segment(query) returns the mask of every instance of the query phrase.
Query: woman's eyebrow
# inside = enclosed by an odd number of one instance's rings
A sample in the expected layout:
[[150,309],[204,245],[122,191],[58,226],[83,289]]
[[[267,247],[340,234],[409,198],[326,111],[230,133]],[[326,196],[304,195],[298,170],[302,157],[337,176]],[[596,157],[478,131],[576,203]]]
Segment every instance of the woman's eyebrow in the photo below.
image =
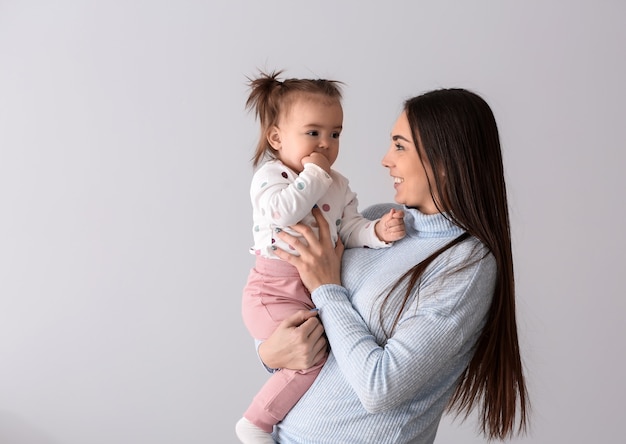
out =
[[411,141],[403,136],[399,135],[392,135],[392,137],[391,137],[393,141],[398,141],[396,140],[400,139],[409,143],[411,143]]

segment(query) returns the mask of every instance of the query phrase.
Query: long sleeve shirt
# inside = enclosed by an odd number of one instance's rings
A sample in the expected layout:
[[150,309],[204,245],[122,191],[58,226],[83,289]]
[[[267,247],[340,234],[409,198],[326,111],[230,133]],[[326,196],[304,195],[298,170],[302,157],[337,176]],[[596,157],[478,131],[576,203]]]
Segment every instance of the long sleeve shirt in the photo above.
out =
[[311,213],[312,208],[317,205],[328,222],[333,242],[339,237],[347,248],[366,246],[372,248],[384,248],[390,245],[378,239],[375,232],[375,221],[363,217],[358,211],[358,200],[356,194],[350,189],[348,179],[333,169],[329,175],[320,167],[312,163],[305,164],[303,171],[299,175],[276,159],[264,163],[254,174],[251,182],[250,193],[253,211],[253,231],[254,245],[249,251],[253,254],[276,258],[271,247],[279,247],[289,252],[296,253],[276,236],[276,229],[280,228],[296,236],[300,235],[287,227],[301,222],[315,228],[315,220]]
[[[462,373],[469,363],[475,343],[484,324],[495,286],[496,272],[495,260],[476,239],[471,237],[449,249],[428,266],[417,289],[413,291],[411,304],[403,311],[397,326],[388,338],[384,333],[383,326],[389,329],[396,312],[386,312],[381,323],[379,312],[383,298],[395,282],[410,268],[461,234],[463,230],[453,224],[441,214],[425,215],[414,209],[404,208],[407,236],[387,249],[354,248],[343,252],[342,285],[322,285],[311,294],[318,309],[331,347],[329,358],[312,386],[275,430],[275,439],[282,444],[360,444],[411,443],[428,444],[434,441],[439,422]],[[363,213],[372,219],[390,210],[390,205],[378,205]],[[393,295],[392,300],[397,304],[407,287],[405,282]]]

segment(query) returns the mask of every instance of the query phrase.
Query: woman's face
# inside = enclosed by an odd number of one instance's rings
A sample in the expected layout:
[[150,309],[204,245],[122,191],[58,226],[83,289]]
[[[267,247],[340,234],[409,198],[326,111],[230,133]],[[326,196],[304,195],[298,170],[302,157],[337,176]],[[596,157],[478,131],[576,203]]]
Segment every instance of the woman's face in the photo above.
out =
[[391,133],[391,146],[382,160],[382,165],[388,169],[394,181],[394,187],[396,191],[395,199],[397,203],[416,208],[426,214],[434,214],[439,212],[436,207],[429,188],[428,177],[434,180],[432,169],[425,158],[423,166],[418,153],[419,145],[413,139],[407,115],[404,111],[396,121]]

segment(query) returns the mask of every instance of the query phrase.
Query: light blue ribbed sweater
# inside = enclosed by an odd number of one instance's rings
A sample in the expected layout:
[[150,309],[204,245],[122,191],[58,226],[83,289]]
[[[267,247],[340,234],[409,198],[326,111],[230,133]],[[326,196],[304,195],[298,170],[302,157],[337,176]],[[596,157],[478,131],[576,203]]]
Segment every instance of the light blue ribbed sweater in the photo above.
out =
[[[418,296],[404,313],[393,335],[385,341],[379,318],[380,298],[405,271],[463,232],[441,215],[425,215],[415,210],[405,208],[407,235],[390,248],[378,249],[355,248],[346,250],[343,258],[342,281],[344,286],[324,285],[313,292],[312,297],[317,307],[332,349],[329,358],[313,385],[276,429],[275,438],[280,444],[339,444],[432,443],[441,417],[459,378],[469,361],[472,349],[485,319],[495,286],[496,266],[492,255],[484,255],[484,248],[476,239],[470,238],[449,250],[428,267],[422,279]],[[377,205],[363,212],[367,218],[378,218],[388,211],[391,205]],[[448,272],[469,261],[472,265],[454,273]]]

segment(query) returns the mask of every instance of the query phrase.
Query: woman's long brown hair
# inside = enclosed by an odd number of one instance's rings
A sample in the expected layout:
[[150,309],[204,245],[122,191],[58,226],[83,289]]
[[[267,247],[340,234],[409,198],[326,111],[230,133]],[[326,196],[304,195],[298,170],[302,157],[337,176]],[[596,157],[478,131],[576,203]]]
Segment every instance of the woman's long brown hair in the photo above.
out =
[[[467,232],[408,271],[387,295],[383,307],[390,302],[389,296],[401,281],[407,280],[409,287],[399,305],[393,328],[407,305],[412,289],[419,285],[420,278],[426,268],[438,255],[470,236],[477,238],[496,259],[497,275],[493,297],[484,327],[475,346],[472,359],[462,375],[447,409],[467,417],[476,406],[480,409],[482,432],[490,439],[504,439],[527,430],[529,402],[520,355],[515,314],[515,290],[508,207],[498,129],[491,108],[479,95],[463,89],[440,89],[407,100],[404,107],[422,161],[430,164],[435,177],[429,178],[431,191],[439,210]],[[520,419],[516,428],[516,416]]]

